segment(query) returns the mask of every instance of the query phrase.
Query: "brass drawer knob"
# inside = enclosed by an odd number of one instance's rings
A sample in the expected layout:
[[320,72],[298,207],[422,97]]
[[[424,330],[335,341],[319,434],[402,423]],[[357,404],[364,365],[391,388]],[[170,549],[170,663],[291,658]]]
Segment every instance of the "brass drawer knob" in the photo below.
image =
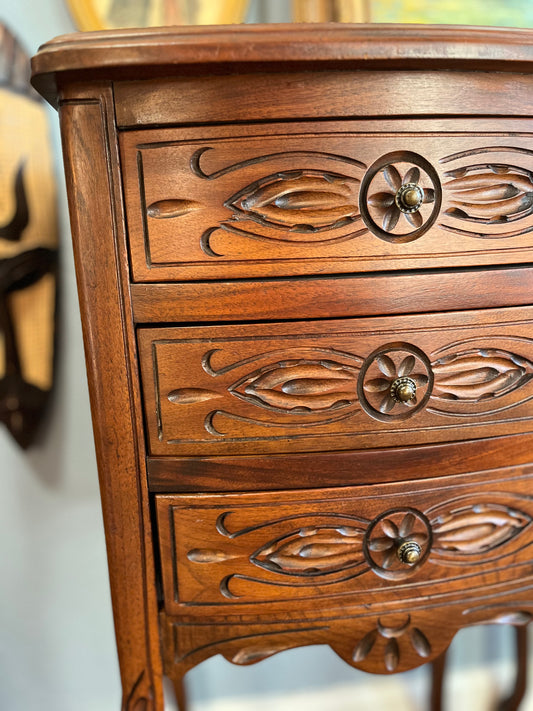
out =
[[402,212],[407,213],[416,212],[421,206],[424,200],[424,191],[415,183],[409,183],[401,185],[395,196],[395,201],[397,206]]
[[398,557],[401,562],[412,566],[420,561],[422,551],[420,545],[414,541],[406,540],[398,547],[397,552]]
[[391,397],[397,402],[406,403],[415,398],[416,394],[416,385],[415,381],[408,377],[401,377],[394,380],[391,385],[390,392]]

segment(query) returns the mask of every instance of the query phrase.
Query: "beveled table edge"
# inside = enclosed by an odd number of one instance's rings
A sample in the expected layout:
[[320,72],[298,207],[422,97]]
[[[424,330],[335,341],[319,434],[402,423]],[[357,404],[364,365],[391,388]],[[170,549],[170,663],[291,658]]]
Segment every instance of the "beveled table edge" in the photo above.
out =
[[251,71],[254,65],[285,68],[287,63],[310,65],[323,62],[352,69],[367,69],[383,67],[421,69],[432,67],[443,69],[469,69],[507,71],[531,71],[533,67],[533,30],[521,28],[373,24],[290,24],[170,27],[79,33],[60,36],[43,45],[32,59],[32,84],[53,105],[57,100],[57,74],[98,70],[99,78],[117,79],[119,70],[125,79],[136,68],[143,67],[143,76],[167,75],[175,66],[208,67],[231,65],[247,65]]

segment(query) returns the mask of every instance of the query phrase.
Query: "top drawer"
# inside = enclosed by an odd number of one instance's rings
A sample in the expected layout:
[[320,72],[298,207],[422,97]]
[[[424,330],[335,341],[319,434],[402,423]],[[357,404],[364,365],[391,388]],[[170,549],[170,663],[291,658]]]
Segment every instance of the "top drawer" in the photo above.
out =
[[280,276],[525,262],[531,259],[533,220],[533,144],[530,120],[459,120],[317,122],[296,124],[185,129],[166,129],[122,133],[121,141],[127,220],[134,281],[161,281]]

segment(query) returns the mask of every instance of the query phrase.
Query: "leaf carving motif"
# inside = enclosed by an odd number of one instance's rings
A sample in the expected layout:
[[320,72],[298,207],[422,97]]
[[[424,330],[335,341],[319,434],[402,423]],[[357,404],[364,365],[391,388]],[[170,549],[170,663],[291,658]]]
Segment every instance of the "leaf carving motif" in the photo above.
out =
[[152,203],[147,208],[147,215],[152,218],[163,219],[168,219],[183,216],[201,208],[203,206],[196,201],[184,199],[169,199]]
[[333,229],[347,225],[359,218],[356,194],[359,180],[337,173],[307,169],[275,173],[247,186],[229,199],[225,204],[241,215],[277,229],[287,229],[297,232],[310,233]]
[[222,397],[221,394],[211,390],[196,388],[183,388],[179,389],[173,390],[167,395],[168,400],[176,404],[192,404]]
[[349,407],[357,401],[357,368],[333,361],[289,360],[268,365],[241,379],[229,388],[230,392],[253,404],[280,412],[307,412],[336,410]]
[[378,618],[376,627],[370,631],[358,642],[352,653],[353,662],[363,662],[372,652],[376,655],[382,654],[385,668],[389,673],[395,671],[401,661],[402,648],[411,646],[414,651],[422,658],[428,658],[432,652],[431,644],[426,636],[419,628],[411,626],[411,616],[407,614],[400,624],[387,624],[387,619]]
[[515,354],[498,349],[472,349],[441,358],[432,364],[432,368],[435,378],[433,392],[433,396],[445,399],[477,402],[484,399],[500,397],[511,391],[521,387],[533,377],[533,363]]
[[339,528],[327,527],[312,528],[312,527],[301,528],[289,535],[268,543],[251,556],[251,560],[257,565],[274,572],[300,576],[309,576],[322,575],[348,569],[364,561],[361,542],[365,530],[355,527],[344,526]]
[[125,711],[146,711],[149,706],[149,699],[153,699],[153,690],[151,686],[147,686],[144,669],[135,682],[126,699],[124,705]]
[[467,506],[441,515],[432,522],[433,536],[433,551],[438,552],[456,552],[464,554],[477,554],[491,550],[507,542],[517,535],[531,522],[531,518],[524,512],[497,504],[490,503]]
[[454,218],[487,224],[499,224],[511,222],[533,214],[533,173],[520,167],[501,164],[488,164],[469,166],[451,171],[445,174],[452,179],[443,185],[450,196],[449,206],[445,213]]

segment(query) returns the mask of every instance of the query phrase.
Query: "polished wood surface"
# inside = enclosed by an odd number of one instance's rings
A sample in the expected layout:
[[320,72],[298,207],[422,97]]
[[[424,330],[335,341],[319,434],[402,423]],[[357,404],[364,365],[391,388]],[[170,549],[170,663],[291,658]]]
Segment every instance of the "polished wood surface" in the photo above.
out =
[[[392,121],[336,122],[222,128],[218,131],[176,129],[121,133],[121,149],[133,274],[136,281],[263,277],[451,266],[475,266],[528,260],[532,245],[533,211],[530,204],[533,152],[530,148],[531,121],[419,120]],[[400,181],[414,173],[416,183],[424,192],[424,201],[414,213],[393,212],[389,222],[387,208],[396,191],[383,173],[386,169]],[[179,101],[191,106],[179,89]],[[249,107],[249,102],[237,102],[238,106]],[[342,89],[351,94],[344,79]]]
[[[121,228],[120,181],[112,140],[112,94],[107,86],[94,86],[65,93],[60,114],[66,177],[69,185],[69,203],[94,431],[108,557],[111,590],[123,693],[122,708],[126,711],[143,708],[162,708],[161,664],[157,626],[157,609],[151,533],[143,460],[144,449],[139,424],[132,419],[131,412],[138,402],[137,377],[132,351],[133,329],[127,317],[128,302],[125,251],[119,244],[124,235]],[[103,190],[110,196],[100,205]]]
[[[518,308],[336,321],[313,321],[278,324],[239,325],[142,329],[137,332],[150,454],[227,454],[296,451],[316,451],[417,444],[468,439],[531,431],[533,416],[533,309]],[[417,394],[406,403],[393,399],[394,386],[404,377],[409,378]]]
[[[331,318],[447,311],[529,305],[533,291],[533,267],[490,269],[490,290],[486,289],[487,271],[479,269],[440,271],[437,285],[434,270],[403,272],[381,272],[369,276],[365,274],[315,278],[283,279],[264,279],[259,283],[252,279],[214,282],[136,283],[130,286],[134,321],[139,324],[167,323],[177,320],[184,323],[199,322],[233,322],[237,311],[241,320],[248,322],[298,319],[304,311],[308,318],[319,318],[326,314]],[[468,282],[468,291],[462,288]]]
[[[378,673],[402,671],[430,661],[434,664],[433,710],[439,709],[445,651],[456,631],[471,624],[526,625],[531,618],[533,351],[531,249],[533,245],[532,44],[530,31],[378,26],[281,26],[123,31],[60,38],[45,45],[34,59],[34,84],[60,111],[122,682],[124,711],[162,711],[162,671],[172,679],[183,711],[185,671],[217,653],[237,664],[251,664],[290,647],[325,643],[350,665]],[[523,632],[519,632],[520,662],[510,708],[516,708],[525,689]]]
[[353,484],[366,484],[408,479],[425,479],[434,475],[432,468],[435,462],[446,462],[446,473],[450,475],[484,470],[489,478],[491,471],[507,465],[512,451],[512,461],[517,465],[530,463],[533,444],[533,434],[513,435],[458,442],[407,447],[316,453],[225,456],[168,457],[160,456],[146,458],[150,490],[161,493],[170,492],[259,491],[286,488],[303,489],[316,482],[331,487]]
[[[461,96],[462,111],[474,117],[491,116],[531,116],[533,103],[531,75],[515,73],[492,74],[491,81],[473,85],[468,71],[447,71],[433,72],[417,67],[417,71],[397,70],[392,78],[388,71],[367,71],[367,65],[355,71],[352,63],[341,71],[295,71],[289,75],[281,71],[274,72],[270,65],[254,74],[248,62],[241,70],[238,77],[228,76],[221,87],[220,80],[207,73],[200,80],[190,77],[187,72],[171,79],[153,80],[148,88],[134,78],[130,81],[116,84],[117,120],[121,127],[175,125],[177,120],[184,123],[209,121],[227,123],[230,115],[241,121],[261,122],[266,120],[299,119],[304,115],[310,118],[330,118],[375,117],[377,112],[385,118],[436,115],[447,117],[457,115],[456,99]],[[303,91],[297,105],[293,102],[295,82]],[[269,99],[273,94],[277,97],[275,103]],[[361,94],[370,100],[361,102]],[[413,103],[413,93],[418,98]]]

